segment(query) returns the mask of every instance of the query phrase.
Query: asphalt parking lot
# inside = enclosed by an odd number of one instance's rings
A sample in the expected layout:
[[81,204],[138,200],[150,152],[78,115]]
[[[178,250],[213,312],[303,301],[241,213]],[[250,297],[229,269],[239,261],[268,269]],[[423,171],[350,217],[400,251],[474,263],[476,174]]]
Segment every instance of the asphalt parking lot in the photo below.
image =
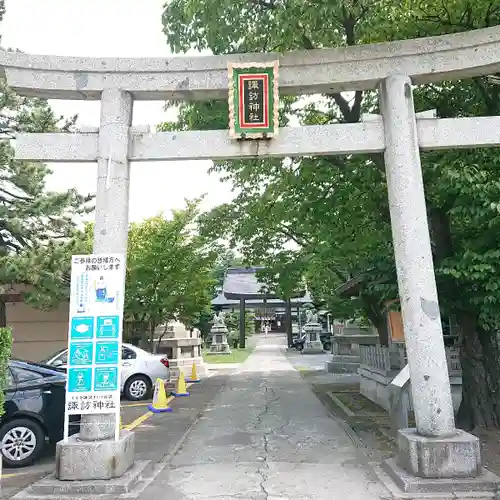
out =
[[[209,376],[200,382],[189,387],[190,396],[176,399],[170,398],[169,404],[173,411],[169,413],[154,414],[147,409],[148,401],[137,403],[122,401],[122,410],[121,414],[123,427],[134,431],[136,437],[135,444],[137,460],[150,460],[156,463],[160,462],[173,451],[188,430],[203,412],[205,408],[212,400],[227,381],[229,374]],[[46,448],[44,456],[33,465],[20,469],[3,469],[2,473],[0,497],[4,500],[11,498],[14,494],[54,471],[55,465],[55,446]]]

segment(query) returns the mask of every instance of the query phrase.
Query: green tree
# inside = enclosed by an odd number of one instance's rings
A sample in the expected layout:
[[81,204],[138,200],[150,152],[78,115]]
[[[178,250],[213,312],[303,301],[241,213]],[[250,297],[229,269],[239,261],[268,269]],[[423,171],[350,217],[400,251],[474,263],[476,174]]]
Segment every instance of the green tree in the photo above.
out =
[[[225,314],[225,323],[229,331],[229,336],[230,340],[234,343],[234,347],[236,347],[240,339],[239,331],[240,311],[235,311]],[[253,310],[247,309],[245,311],[245,337],[252,336],[255,332],[255,315]]]
[[93,208],[87,204],[93,197],[80,195],[73,189],[61,193],[47,191],[46,186],[47,177],[52,171],[45,165],[40,163],[22,162],[15,160],[11,142],[19,132],[53,132],[59,130],[67,131],[74,123],[74,119],[64,121],[61,117],[56,117],[46,101],[18,96],[6,86],[5,80],[0,80],[0,163],[1,167],[0,178],[0,250],[2,255],[20,251],[36,243],[46,243],[55,239],[69,238],[74,230],[78,216],[89,212]]
[[[0,78],[0,284],[19,283],[31,286],[40,281],[47,280],[42,276],[35,276],[33,268],[27,267],[32,261],[43,257],[46,261],[49,254],[55,259],[61,256],[59,241],[65,242],[72,238],[77,224],[81,221],[80,217],[93,209],[90,203],[92,196],[83,196],[73,189],[63,192],[52,192],[47,190],[46,183],[51,171],[45,164],[15,161],[12,143],[18,133],[27,132],[41,132],[68,131],[75,122],[76,117],[66,120],[61,117],[56,116],[46,100],[23,97],[19,96],[8,87],[4,78]],[[6,326],[5,306],[0,293],[0,326]],[[0,21],[5,12],[4,2],[0,0]],[[57,271],[61,266],[54,261],[49,265]],[[46,296],[42,302],[47,303]]]
[[93,230],[93,224],[88,223],[82,231],[74,230],[72,236],[63,240],[56,239],[45,242],[38,242],[23,250],[18,254],[8,256],[4,260],[4,274],[11,277],[9,281],[26,285],[30,288],[22,295],[25,302],[38,309],[50,310],[69,299],[71,272],[71,256],[77,254],[92,254]]
[[[225,276],[228,268],[233,267],[238,267],[243,266],[242,258],[237,257],[234,251],[231,250],[224,247],[221,247],[220,251],[217,257],[213,270],[213,276],[217,283],[215,292],[222,289]],[[209,234],[209,239],[213,238]]]
[[[234,183],[238,195],[234,203],[220,207],[207,218],[206,227],[214,234],[226,233],[234,244],[240,244],[244,254],[261,261],[271,260],[293,242],[296,250],[288,254],[289,262],[300,261],[318,289],[324,290],[361,273],[367,274],[359,298],[360,304],[381,333],[383,302],[397,296],[383,161],[380,155],[365,156],[219,162],[214,167]],[[471,428],[477,425],[500,426],[500,408],[496,395],[500,390],[499,350],[496,332],[499,328],[498,257],[499,184],[497,180],[498,151],[436,152],[422,155],[429,220],[441,306],[445,315],[456,315],[462,331],[461,356],[463,372],[463,399],[458,419],[463,427]],[[163,19],[165,35],[172,50],[208,49],[215,53],[280,51],[350,45],[455,32],[500,24],[500,10],[496,2],[489,0],[462,0],[411,2],[351,0],[318,2],[293,0],[282,2],[271,0],[220,2],[213,0],[173,0],[166,5]],[[416,110],[436,108],[440,117],[499,114],[500,89],[491,85],[482,77],[471,80],[430,85],[415,90]],[[360,121],[361,112],[377,112],[377,105],[372,92],[356,92],[351,94],[329,94],[305,105],[295,106],[293,112],[302,124]],[[222,102],[181,105],[178,124],[166,124],[167,128],[227,128],[227,104]],[[283,108],[292,103],[284,99]]]
[[[211,288],[212,298],[215,298],[222,288],[227,269],[234,266],[241,266],[242,262],[240,258],[236,257],[235,253],[224,246],[219,246],[217,257],[212,270],[213,286]],[[195,321],[192,326],[200,330],[203,338],[208,338],[212,326],[213,312],[211,307],[210,307],[197,316]],[[210,235],[207,240],[212,241],[212,237]]]
[[187,203],[186,209],[174,211],[170,220],[161,215],[131,225],[129,233],[129,245],[127,265],[127,281],[125,301],[125,311],[126,319],[147,327],[143,332],[143,344],[146,340],[145,333],[151,338],[157,326],[175,319],[181,320],[188,326],[194,326],[201,315],[208,312],[213,294],[214,281],[212,274],[213,265],[217,255],[216,247],[197,234],[197,219],[199,215],[199,200]]

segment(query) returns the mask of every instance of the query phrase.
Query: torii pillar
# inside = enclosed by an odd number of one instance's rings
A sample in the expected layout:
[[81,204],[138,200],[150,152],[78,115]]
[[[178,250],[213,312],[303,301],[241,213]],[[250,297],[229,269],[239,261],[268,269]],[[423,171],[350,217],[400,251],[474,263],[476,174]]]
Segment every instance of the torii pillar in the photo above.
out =
[[398,430],[398,453],[396,459],[386,462],[389,471],[398,484],[403,487],[408,473],[424,479],[447,478],[452,479],[477,477],[481,472],[480,444],[478,438],[455,427],[452,399],[433,264],[418,140],[417,125],[414,107],[411,80],[407,75],[391,75],[382,82],[380,89],[380,106],[383,117],[386,145],[384,154],[395,259],[412,390],[416,428]]

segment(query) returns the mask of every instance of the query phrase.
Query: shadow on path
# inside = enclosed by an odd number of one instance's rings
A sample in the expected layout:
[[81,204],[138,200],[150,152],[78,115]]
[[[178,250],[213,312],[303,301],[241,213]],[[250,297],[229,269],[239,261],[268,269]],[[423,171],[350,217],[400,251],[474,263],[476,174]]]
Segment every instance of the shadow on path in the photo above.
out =
[[242,365],[206,409],[183,444],[165,468],[141,495],[142,500],[162,498],[173,500],[229,499],[254,500],[289,499],[312,500],[359,500],[388,498],[388,494],[366,463],[366,456],[353,442],[340,423],[332,417],[283,354],[286,339],[273,335],[260,339],[254,352]]

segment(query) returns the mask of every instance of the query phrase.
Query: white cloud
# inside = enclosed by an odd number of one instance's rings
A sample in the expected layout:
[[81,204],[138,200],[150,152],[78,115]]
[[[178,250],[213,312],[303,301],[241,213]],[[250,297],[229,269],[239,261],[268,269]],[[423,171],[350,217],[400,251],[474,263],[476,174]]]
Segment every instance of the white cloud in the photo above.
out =
[[[164,0],[151,0],[141,3],[136,0],[87,0],[83,1],[67,0],[6,0],[6,16],[0,28],[2,35],[2,45],[7,48],[16,48],[30,53],[41,54],[104,57],[150,57],[169,56],[169,51],[162,30],[161,17]],[[219,178],[206,172],[211,162],[204,161],[198,162],[184,162],[138,163],[132,165],[130,220],[137,220],[183,206],[185,198],[192,198],[208,193],[204,203],[206,209],[231,199],[230,185],[220,183]],[[96,166],[91,164],[52,164],[53,173],[48,183],[49,189],[60,190],[75,187],[82,193],[95,193]],[[78,114],[80,124],[97,126],[99,119],[99,102],[53,101],[52,105],[57,112],[66,116]],[[154,126],[166,119],[160,102],[139,102],[134,104],[134,124],[148,124]]]

